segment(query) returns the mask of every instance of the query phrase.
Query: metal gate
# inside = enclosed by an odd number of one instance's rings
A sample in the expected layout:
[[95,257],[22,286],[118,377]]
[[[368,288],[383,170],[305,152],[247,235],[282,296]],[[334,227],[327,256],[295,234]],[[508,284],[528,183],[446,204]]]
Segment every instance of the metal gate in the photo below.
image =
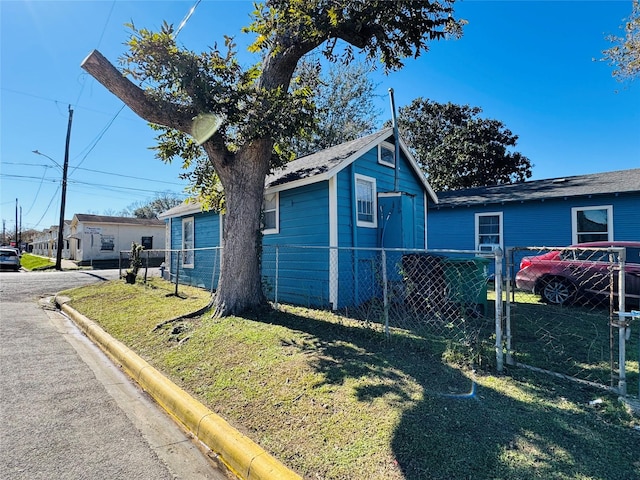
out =
[[622,395],[639,392],[638,369],[639,337],[630,333],[638,328],[639,317],[629,311],[637,300],[635,290],[627,292],[630,281],[625,271],[625,248],[572,248],[516,247],[507,250],[505,280],[506,301],[504,338],[507,364],[521,366],[604,388]]

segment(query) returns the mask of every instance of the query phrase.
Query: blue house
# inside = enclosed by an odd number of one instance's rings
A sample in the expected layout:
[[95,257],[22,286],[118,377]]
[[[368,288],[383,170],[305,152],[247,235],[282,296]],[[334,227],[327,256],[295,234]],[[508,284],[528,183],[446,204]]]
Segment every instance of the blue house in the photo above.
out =
[[[302,157],[273,172],[266,180],[263,208],[263,238],[262,249],[263,275],[267,296],[276,296],[281,301],[302,305],[331,305],[335,308],[358,304],[375,294],[380,285],[375,259],[381,251],[372,249],[426,249],[427,204],[439,201],[401,138],[396,146],[392,128],[388,129]],[[211,261],[199,261],[206,254],[200,248],[220,246],[225,218],[216,212],[204,212],[198,203],[180,205],[159,216],[167,222],[168,249],[197,249],[183,254],[182,271],[200,285],[214,288],[217,277],[212,271]]]
[[525,182],[520,183],[441,192],[437,193],[438,203],[432,202],[429,206],[428,229],[428,247],[432,249],[445,248],[490,251],[498,247],[502,248],[534,246],[562,246],[591,241],[640,241],[640,169],[626,170]]

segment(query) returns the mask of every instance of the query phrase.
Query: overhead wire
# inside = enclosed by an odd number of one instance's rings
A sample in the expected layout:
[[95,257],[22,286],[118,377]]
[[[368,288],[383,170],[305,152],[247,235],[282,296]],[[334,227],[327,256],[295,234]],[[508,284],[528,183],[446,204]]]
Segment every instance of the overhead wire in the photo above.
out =
[[33,201],[27,212],[26,211],[25,216],[28,216],[32,209],[39,195],[45,176],[47,172],[47,168],[45,168],[43,175],[40,182]]
[[[82,170],[92,171],[96,173],[111,174],[107,172],[102,172],[97,170],[81,169],[80,167],[107,132],[127,104],[123,104],[102,129],[94,140],[89,144],[88,149],[78,164],[73,167],[68,176],[70,176],[79,169]],[[117,188],[124,190],[157,193],[157,191],[127,187],[121,187],[70,180],[68,179],[69,183],[79,184],[93,186],[100,186],[104,188]],[[175,36],[177,36],[187,23],[202,0],[197,0],[184,17],[177,30]],[[106,20],[98,41],[98,49],[102,41],[116,4],[116,0],[113,0]],[[46,170],[41,179],[39,178],[40,183],[35,197],[29,211],[33,208],[37,199],[42,184],[45,180]],[[78,105],[86,84],[87,83],[83,82],[74,105]],[[46,210],[36,225],[40,223],[50,208],[53,198],[53,196]],[[13,176],[13,178],[32,179],[35,177],[21,176]],[[46,100],[50,100],[45,98],[20,92],[15,92]],[[120,174],[112,174],[126,178],[135,178],[139,180],[139,177],[132,177]],[[160,183],[175,184],[170,182],[156,181]],[[55,196],[61,187],[59,186],[56,191]],[[55,99],[56,104],[60,103]]]
[[[178,186],[183,186],[183,184],[175,182],[171,182],[162,180],[157,180],[149,178],[144,177],[121,174],[121,173],[110,172],[80,167],[75,167],[75,169],[95,173],[99,173],[105,175],[109,175],[124,178],[129,178],[134,179],[139,181],[143,181],[155,183],[161,183]],[[16,165],[30,167],[35,167],[54,168],[53,166],[46,164],[36,164],[21,162],[2,162],[2,164],[7,165]]]

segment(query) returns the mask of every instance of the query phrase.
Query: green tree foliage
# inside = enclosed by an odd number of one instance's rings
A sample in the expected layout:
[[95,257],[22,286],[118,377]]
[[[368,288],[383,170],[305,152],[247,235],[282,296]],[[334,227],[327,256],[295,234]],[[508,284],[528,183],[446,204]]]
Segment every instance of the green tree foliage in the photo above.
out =
[[[83,68],[159,131],[157,156],[165,162],[180,157],[190,173],[194,191],[205,201],[215,195],[217,184],[224,190],[225,224],[220,278],[214,300],[216,315],[237,314],[265,303],[261,285],[258,247],[260,240],[260,220],[265,178],[269,171],[292,158],[291,139],[314,129],[316,111],[310,87],[292,81],[299,61],[316,49],[332,62],[350,63],[358,51],[371,61],[377,60],[386,72],[401,68],[405,60],[427,51],[429,42],[460,34],[463,22],[453,18],[453,0],[398,1],[368,0],[271,0],[254,6],[253,21],[244,31],[256,37],[250,49],[261,61],[245,69],[236,58],[236,46],[229,36],[221,48],[215,43],[210,50],[199,54],[177,46],[173,26],[165,24],[159,32],[131,27],[133,32],[128,44],[129,50],[121,59],[124,76],[98,52],[94,51],[82,63]],[[193,121],[203,115],[210,115],[224,120],[219,129],[199,145],[191,138]]]
[[158,195],[150,201],[146,202],[139,202],[129,205],[125,211],[133,216],[137,218],[146,218],[150,219],[155,218],[160,214],[172,208],[181,204],[182,200],[176,196],[170,193],[167,193]]
[[379,110],[375,106],[373,100],[376,85],[371,81],[366,64],[359,62],[352,62],[346,65],[341,63],[333,65],[326,77],[321,78],[319,64],[303,62],[298,68],[301,79],[305,79],[306,83],[313,83],[313,100],[317,109],[316,118],[317,122],[313,131],[301,138],[293,139],[293,149],[297,157],[328,148],[373,132],[378,124]]
[[453,190],[481,186],[519,182],[531,177],[531,163],[528,158],[517,152],[507,150],[516,146],[518,136],[513,134],[501,121],[481,118],[482,108],[450,103],[442,104],[427,99],[417,98],[409,105],[399,109],[398,120],[399,129],[409,148],[413,151],[431,186],[435,191]]
[[613,74],[618,80],[623,81],[627,80],[632,81],[640,75],[640,0],[633,0],[632,5],[632,12],[622,28],[624,29],[624,37],[618,37],[612,35],[606,38],[615,45],[603,52],[610,65],[614,67]]

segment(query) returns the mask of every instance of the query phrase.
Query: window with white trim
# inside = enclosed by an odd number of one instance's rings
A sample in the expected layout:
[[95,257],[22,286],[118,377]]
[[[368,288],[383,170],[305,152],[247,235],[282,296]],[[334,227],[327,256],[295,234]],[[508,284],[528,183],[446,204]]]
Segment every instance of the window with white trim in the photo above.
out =
[[391,167],[395,167],[395,145],[388,142],[383,142],[378,145],[378,163]]
[[279,232],[279,192],[264,196],[263,205],[263,234],[275,234]]
[[572,244],[597,241],[613,241],[613,206],[602,206],[578,207],[572,208]]
[[376,201],[376,181],[374,178],[361,175],[355,173],[356,190],[357,226],[373,228],[377,228]]
[[195,248],[194,227],[194,217],[182,218],[182,267],[187,268],[194,268],[195,262],[195,253],[193,249]]
[[502,248],[503,242],[502,234],[503,232],[503,219],[502,212],[492,212],[488,213],[479,213],[475,214],[475,232],[476,250],[481,251],[492,252],[498,247]]

